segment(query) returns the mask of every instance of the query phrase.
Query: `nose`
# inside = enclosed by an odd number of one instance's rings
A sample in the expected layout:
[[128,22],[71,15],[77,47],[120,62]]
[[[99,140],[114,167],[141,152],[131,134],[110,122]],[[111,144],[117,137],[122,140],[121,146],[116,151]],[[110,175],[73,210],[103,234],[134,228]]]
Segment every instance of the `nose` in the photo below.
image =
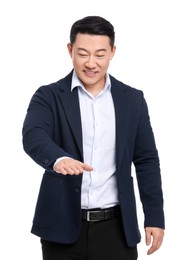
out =
[[97,66],[96,65],[95,58],[93,56],[89,56],[85,63],[85,66],[89,68],[93,68]]

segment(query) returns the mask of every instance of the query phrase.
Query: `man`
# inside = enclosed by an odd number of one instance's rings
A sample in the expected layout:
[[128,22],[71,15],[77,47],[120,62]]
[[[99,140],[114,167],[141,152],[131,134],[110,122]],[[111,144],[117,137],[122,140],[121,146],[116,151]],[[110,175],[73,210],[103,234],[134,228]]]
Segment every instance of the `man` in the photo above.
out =
[[67,46],[71,58],[73,62],[73,70],[65,78],[49,85],[40,87],[32,97],[23,126],[23,145],[26,152],[34,161],[45,169],[37,203],[31,232],[41,238],[43,256],[43,260],[69,260],[73,259],[110,260],[120,259],[136,260],[138,256],[137,245],[140,241],[141,237],[137,221],[136,206],[131,168],[132,162],[135,167],[140,196],[144,212],[145,221],[144,222],[146,242],[149,247],[148,254],[155,252],[162,244],[164,233],[164,223],[163,200],[159,160],[146,102],[141,91],[124,84],[108,74],[108,68],[116,50],[114,43],[115,38],[114,29],[111,23],[99,16],[89,16],[75,22],[72,26],[70,34],[70,42]]

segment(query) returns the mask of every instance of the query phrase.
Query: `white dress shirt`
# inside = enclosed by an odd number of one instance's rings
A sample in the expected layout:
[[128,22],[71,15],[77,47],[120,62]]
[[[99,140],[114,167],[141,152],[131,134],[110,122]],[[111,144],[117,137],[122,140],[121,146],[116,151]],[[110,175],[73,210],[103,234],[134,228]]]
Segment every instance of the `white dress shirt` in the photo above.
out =
[[84,162],[92,166],[94,171],[88,172],[84,171],[82,180],[81,201],[81,207],[86,209],[89,208],[105,208],[115,206],[118,202],[118,197],[116,180],[115,147],[115,114],[111,91],[111,83],[108,73],[106,77],[106,83],[104,89],[95,97],[88,92],[86,90],[74,71],[72,81],[71,91],[76,87],[78,87],[82,127]]

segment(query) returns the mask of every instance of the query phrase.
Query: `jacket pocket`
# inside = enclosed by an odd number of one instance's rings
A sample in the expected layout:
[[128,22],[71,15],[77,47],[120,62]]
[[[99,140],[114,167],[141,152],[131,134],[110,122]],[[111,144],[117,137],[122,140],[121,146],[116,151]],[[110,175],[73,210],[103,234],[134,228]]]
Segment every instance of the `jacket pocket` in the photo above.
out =
[[44,227],[44,228],[52,224],[53,221],[55,221],[58,206],[59,202],[60,193],[62,185],[61,186],[62,181],[61,178],[59,178],[49,174],[44,174],[42,180],[36,205],[34,217],[33,221],[34,225],[36,225],[40,227]]

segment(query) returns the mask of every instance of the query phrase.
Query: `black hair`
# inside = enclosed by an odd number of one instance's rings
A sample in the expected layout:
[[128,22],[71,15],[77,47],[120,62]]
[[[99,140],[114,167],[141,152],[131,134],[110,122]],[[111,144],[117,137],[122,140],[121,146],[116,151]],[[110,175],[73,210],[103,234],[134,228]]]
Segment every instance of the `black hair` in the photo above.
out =
[[111,47],[115,46],[114,45],[115,39],[115,34],[113,25],[108,21],[102,17],[98,16],[88,16],[76,21],[72,26],[70,32],[70,43],[73,44],[75,43],[77,34],[80,33],[84,34],[99,35],[105,35],[109,37]]

